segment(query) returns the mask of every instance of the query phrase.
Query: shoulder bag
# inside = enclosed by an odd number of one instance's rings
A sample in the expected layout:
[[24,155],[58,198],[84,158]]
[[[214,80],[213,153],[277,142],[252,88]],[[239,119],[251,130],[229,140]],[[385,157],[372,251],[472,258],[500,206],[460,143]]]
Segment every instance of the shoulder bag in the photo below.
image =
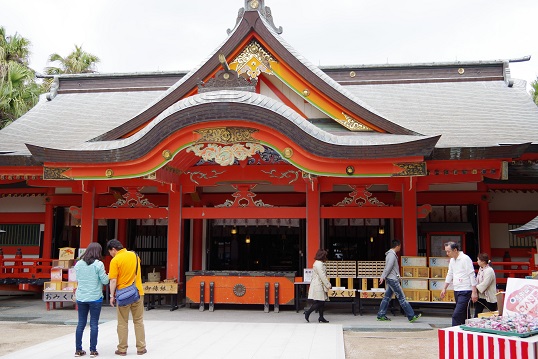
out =
[[116,290],[116,300],[119,307],[126,306],[132,304],[136,302],[140,299],[140,295],[137,286],[136,288],[136,283],[138,267],[138,257],[135,253],[136,257],[136,265],[135,278],[132,284],[124,288]]

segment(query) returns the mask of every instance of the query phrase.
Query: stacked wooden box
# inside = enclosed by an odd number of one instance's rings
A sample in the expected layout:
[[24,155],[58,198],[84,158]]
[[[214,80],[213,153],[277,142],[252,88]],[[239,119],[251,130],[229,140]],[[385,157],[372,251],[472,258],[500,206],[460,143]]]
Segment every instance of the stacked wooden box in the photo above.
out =
[[423,302],[430,302],[430,292],[428,286],[429,276],[429,269],[427,265],[427,257],[401,256],[401,268],[402,288],[408,301]]
[[[44,282],[43,301],[47,303],[47,309],[51,309],[48,306],[50,302],[68,302],[72,301],[74,288],[77,288],[76,272],[73,266],[74,262],[74,248],[68,248],[69,250],[65,248],[61,248],[60,251],[59,259],[52,262],[51,277],[51,282]],[[67,272],[67,281],[64,281],[64,272]]]
[[384,271],[385,261],[357,261],[357,278],[361,279],[361,283],[360,298],[382,298],[384,295],[384,288],[379,288],[379,279]]
[[455,302],[454,295],[453,286],[454,285],[450,284],[446,293],[445,297],[441,300],[440,294],[443,288],[444,288],[446,276],[448,272],[448,266],[450,261],[450,257],[429,257],[429,263],[431,274],[429,282],[429,288],[431,292],[431,302]]

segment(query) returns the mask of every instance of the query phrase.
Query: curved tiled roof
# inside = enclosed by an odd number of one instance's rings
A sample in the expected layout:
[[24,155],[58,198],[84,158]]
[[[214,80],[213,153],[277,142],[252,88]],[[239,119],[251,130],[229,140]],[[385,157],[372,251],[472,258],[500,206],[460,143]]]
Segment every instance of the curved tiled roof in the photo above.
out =
[[523,81],[516,80],[513,87],[508,87],[504,81],[482,81],[362,85],[345,86],[354,95],[363,99],[373,106],[382,109],[382,114],[393,121],[416,132],[428,135],[443,134],[436,147],[468,147],[497,146],[503,144],[538,143],[538,108],[530,99]]
[[72,146],[58,146],[54,148],[46,148],[42,146],[28,145],[33,155],[41,161],[66,162],[73,159],[69,153],[73,151],[77,153],[77,162],[108,162],[125,161],[139,157],[150,151],[154,145],[184,127],[201,122],[216,122],[220,123],[224,120],[237,119],[260,124],[277,130],[303,147],[310,153],[324,157],[347,158],[371,158],[413,156],[426,156],[430,154],[438,140],[438,136],[391,135],[374,133],[353,133],[349,131],[347,135],[333,134],[315,126],[285,105],[266,96],[255,93],[239,91],[221,90],[191,96],[171,106],[141,130],[128,138],[112,141],[87,142]]
[[159,95],[160,91],[143,91],[139,92],[109,92],[93,93],[59,94],[51,101],[41,101],[33,108],[19,119],[0,131],[0,152],[9,153],[13,155],[30,155],[24,143],[30,143],[41,146],[50,147],[75,147],[127,121],[149,102]]

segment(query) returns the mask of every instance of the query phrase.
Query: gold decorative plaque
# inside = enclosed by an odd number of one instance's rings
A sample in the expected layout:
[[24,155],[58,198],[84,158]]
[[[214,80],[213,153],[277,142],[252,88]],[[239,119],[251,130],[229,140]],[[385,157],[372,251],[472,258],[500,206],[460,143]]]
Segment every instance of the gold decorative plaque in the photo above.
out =
[[423,176],[427,175],[426,164],[425,162],[420,162],[418,163],[394,163],[394,165],[398,167],[403,169],[403,171],[398,173],[396,173],[392,176]]
[[113,175],[113,171],[112,169],[108,169],[105,171],[105,175],[107,178],[111,178]]
[[201,138],[195,142],[200,143],[213,143],[230,144],[244,142],[259,142],[251,136],[253,132],[254,133],[258,131],[258,130],[250,128],[234,127],[220,127],[216,128],[208,128],[194,131],[195,133],[200,134]]

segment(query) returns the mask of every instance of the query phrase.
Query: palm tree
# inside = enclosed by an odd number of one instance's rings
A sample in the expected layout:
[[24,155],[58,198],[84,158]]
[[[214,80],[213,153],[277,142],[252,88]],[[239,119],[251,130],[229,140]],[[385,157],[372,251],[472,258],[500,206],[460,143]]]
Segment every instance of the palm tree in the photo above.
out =
[[532,87],[531,91],[531,95],[533,99],[535,104],[538,105],[538,76],[537,79],[531,83],[531,87]]
[[[67,57],[63,57],[56,53],[50,54],[48,61],[51,62],[59,62],[59,67],[45,67],[45,73],[49,75],[70,74],[91,73],[96,72],[96,64],[100,62],[100,59],[94,55],[84,51],[81,46],[75,45],[75,50],[71,52]],[[45,79],[43,86],[45,91],[49,90],[53,80],[51,79]]]
[[28,67],[30,51],[29,50],[31,44],[29,40],[17,34],[11,36],[7,36],[4,28],[0,26],[0,129],[6,126],[25,113],[37,103],[39,98],[40,89],[36,82],[35,73],[32,69]]
[[45,70],[48,75],[62,74],[70,74],[91,73],[96,72],[96,64],[100,62],[100,59],[96,56],[84,51],[81,46],[75,45],[75,50],[72,52],[65,58],[56,53],[50,55],[48,61],[51,62],[59,62],[61,67],[47,67]]

